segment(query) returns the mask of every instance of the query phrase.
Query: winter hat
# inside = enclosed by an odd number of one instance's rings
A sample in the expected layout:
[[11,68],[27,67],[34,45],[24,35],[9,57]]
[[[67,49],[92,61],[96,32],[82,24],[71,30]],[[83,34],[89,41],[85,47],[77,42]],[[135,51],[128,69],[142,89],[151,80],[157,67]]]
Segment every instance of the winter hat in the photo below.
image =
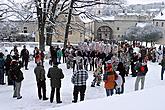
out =
[[41,61],[37,61],[39,62],[36,62],[39,67],[42,63],[41,62]]
[[54,66],[58,66],[59,63],[58,62],[54,62],[53,64]]
[[10,65],[15,66],[19,63],[15,60],[12,60]]
[[107,68],[112,68],[112,64],[107,64]]
[[116,74],[119,74],[119,71],[116,71]]
[[111,60],[109,60],[105,63],[110,64],[112,63]]
[[18,58],[16,57],[18,56],[14,55],[11,57],[15,60]]

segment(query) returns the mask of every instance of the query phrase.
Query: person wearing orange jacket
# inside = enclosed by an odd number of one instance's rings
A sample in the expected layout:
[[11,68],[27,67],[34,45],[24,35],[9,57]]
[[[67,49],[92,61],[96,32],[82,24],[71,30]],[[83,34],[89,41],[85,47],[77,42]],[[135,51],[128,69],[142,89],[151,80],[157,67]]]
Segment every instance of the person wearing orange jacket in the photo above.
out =
[[103,76],[104,86],[106,91],[106,95],[109,96],[111,95],[112,96],[114,92],[115,86],[115,71],[113,70],[111,62],[108,62],[106,65],[105,72]]

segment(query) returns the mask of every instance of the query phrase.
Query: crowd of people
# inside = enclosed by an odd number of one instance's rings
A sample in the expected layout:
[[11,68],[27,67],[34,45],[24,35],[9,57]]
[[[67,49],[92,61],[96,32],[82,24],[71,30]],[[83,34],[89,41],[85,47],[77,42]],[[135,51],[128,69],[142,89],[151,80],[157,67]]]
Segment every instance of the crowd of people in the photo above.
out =
[[[47,75],[48,78],[50,78],[50,84],[51,88],[50,101],[52,103],[54,99],[54,95],[56,90],[56,103],[62,103],[60,96],[61,81],[64,77],[64,74],[61,68],[57,66],[62,63],[66,63],[66,67],[73,70],[73,74],[71,78],[71,82],[72,82],[74,86],[73,93],[73,103],[76,103],[78,100],[78,95],[80,92],[80,101],[83,101],[85,97],[86,85],[86,81],[88,80],[89,74],[88,76],[89,71],[93,71],[93,79],[91,82],[91,87],[99,86],[103,82],[105,90],[107,96],[111,96],[114,94],[123,94],[125,89],[124,87],[125,81],[126,83],[125,77],[129,76],[136,77],[135,86],[135,91],[139,90],[139,83],[141,80],[141,89],[145,89],[144,88],[145,77],[148,71],[147,61],[158,62],[162,66],[161,75],[161,80],[163,80],[163,76],[165,69],[165,48],[161,46],[157,49],[154,47],[149,48],[136,43],[130,44],[126,42],[114,43],[94,42],[88,43],[90,42],[82,42],[75,46],[69,46],[63,49],[58,46],[50,46],[49,55],[49,63],[52,67],[49,68]],[[8,76],[7,85],[14,85],[14,91],[13,98],[21,99],[22,97],[20,93],[21,87],[21,83],[24,78],[23,73],[21,69],[23,66],[27,72],[28,70],[29,52],[25,45],[19,54],[17,47],[18,46],[14,46],[9,55],[6,56],[5,60],[2,51],[0,54],[0,84],[3,85],[5,84],[4,79],[4,75]],[[37,86],[38,90],[38,99],[48,100],[46,93],[46,72],[44,68],[44,64],[45,56],[44,51],[40,51],[37,47],[35,47],[33,56],[35,60],[36,66],[34,69],[34,73],[36,77]]]

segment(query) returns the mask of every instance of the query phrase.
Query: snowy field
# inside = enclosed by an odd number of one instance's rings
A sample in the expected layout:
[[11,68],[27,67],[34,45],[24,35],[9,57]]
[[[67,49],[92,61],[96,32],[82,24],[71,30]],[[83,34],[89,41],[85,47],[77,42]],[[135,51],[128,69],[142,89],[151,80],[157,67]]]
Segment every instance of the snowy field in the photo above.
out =
[[[73,85],[70,80],[72,74],[72,70],[67,70],[65,64],[58,65],[63,69],[63,70],[65,77],[62,81],[61,96],[61,98],[63,102],[62,104],[56,104],[55,100],[54,103],[50,103],[49,100],[45,101],[39,100],[37,96],[37,88],[35,78],[35,76],[33,72],[35,65],[33,61],[32,60],[29,64],[29,70],[26,71],[23,69],[25,79],[22,83],[22,86],[21,93],[23,97],[21,100],[14,99],[12,98],[13,92],[13,88],[12,86],[2,85],[0,87],[0,105],[1,110],[56,110],[82,110],[86,109],[86,110],[90,109],[99,110],[102,108],[113,108],[116,110],[133,110],[131,109],[138,110],[164,110],[165,108],[163,104],[165,95],[165,80],[161,81],[160,78],[160,66],[156,63],[154,63],[148,62],[149,71],[146,77],[145,85],[145,89],[141,91],[136,91],[135,93],[134,88],[135,78],[134,78],[130,76],[126,77],[125,89],[125,93],[122,95],[114,95],[111,97],[106,98],[105,91],[103,86],[103,82],[100,87],[93,87],[95,88],[90,87],[91,82],[93,78],[92,72],[89,72],[89,78],[87,84],[87,88],[85,100],[84,102],[79,102],[76,104],[72,104],[72,97]],[[47,95],[49,98],[50,92],[50,82],[48,78],[47,77],[46,83],[47,81]],[[50,67],[47,60],[45,63],[45,68],[47,73],[49,67]]]
[[[89,78],[87,81],[87,88],[86,92],[85,101],[83,102],[79,102],[75,104],[72,104],[72,100],[73,98],[72,94],[73,90],[73,85],[71,82],[72,70],[70,69],[66,69],[66,65],[64,64],[60,64],[59,67],[63,69],[63,72],[65,76],[63,80],[62,81],[61,96],[62,104],[56,104],[55,100],[55,98],[53,103],[49,103],[51,102],[49,100],[45,101],[39,100],[37,94],[37,85],[35,80],[35,76],[33,70],[36,65],[34,61],[30,61],[29,64],[29,70],[25,71],[23,67],[22,70],[24,74],[24,78],[25,78],[22,83],[21,94],[23,98],[19,100],[13,98],[13,87],[11,86],[4,85],[0,85],[0,110],[91,110],[89,109],[96,110],[108,109],[121,110],[165,110],[164,102],[165,94],[165,80],[161,81],[160,76],[161,66],[156,63],[148,62],[149,71],[148,72],[146,76],[145,84],[145,88],[144,90],[134,91],[135,77],[131,77],[131,76],[126,77],[125,89],[125,93],[122,95],[115,95],[115,94],[111,97],[106,97],[103,81],[100,87],[90,87],[93,76],[92,72],[89,72]],[[51,90],[50,85],[50,81],[47,77],[46,81],[47,87],[47,97],[51,96],[50,95]],[[48,60],[46,60],[44,64],[46,72],[47,76],[48,68],[51,66],[48,64]],[[8,51],[10,51],[9,49],[8,47]],[[19,48],[19,50],[21,49],[23,48]],[[32,47],[30,51],[32,51]]]

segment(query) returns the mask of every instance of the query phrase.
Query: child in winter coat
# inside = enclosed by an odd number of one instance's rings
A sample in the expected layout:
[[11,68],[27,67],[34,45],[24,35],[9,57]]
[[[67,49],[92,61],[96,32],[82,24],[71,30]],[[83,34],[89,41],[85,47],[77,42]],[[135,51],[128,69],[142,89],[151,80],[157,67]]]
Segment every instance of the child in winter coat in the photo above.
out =
[[[91,87],[95,87],[95,84],[98,86],[100,86],[100,85],[102,78],[102,65],[99,65],[96,69],[93,74],[94,78],[92,82]],[[96,84],[96,83],[97,83],[98,84]]]
[[121,75],[120,76],[118,71],[116,71],[115,78],[116,88],[115,86],[116,92],[116,94],[120,94],[121,93],[121,89],[123,82]]
[[110,64],[107,64],[105,70],[105,72],[103,78],[105,84],[104,85],[104,86],[106,90],[106,95],[109,96],[111,95],[112,97],[115,86],[115,73],[112,67],[112,66],[111,62]]
[[119,74],[122,78],[122,82],[124,83],[122,83],[120,92],[121,94],[124,93],[124,85],[125,81],[126,71],[123,63],[121,62],[120,61],[117,67],[117,71],[119,71]]

